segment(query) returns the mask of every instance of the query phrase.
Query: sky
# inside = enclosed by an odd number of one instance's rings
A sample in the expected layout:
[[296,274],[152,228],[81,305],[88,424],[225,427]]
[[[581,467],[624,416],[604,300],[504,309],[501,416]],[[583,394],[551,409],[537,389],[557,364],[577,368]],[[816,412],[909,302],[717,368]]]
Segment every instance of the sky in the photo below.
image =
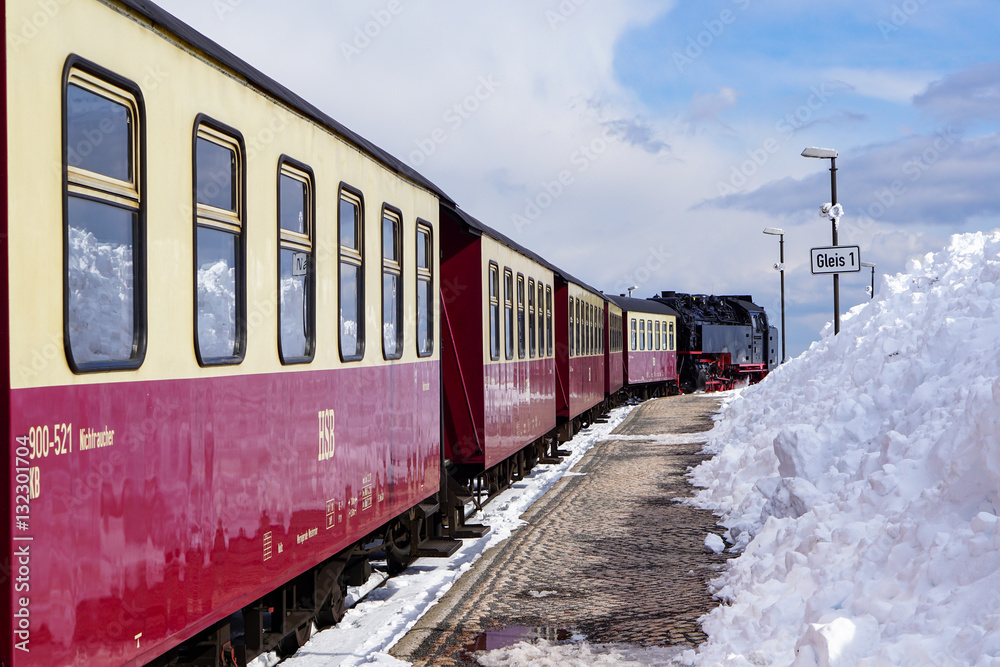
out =
[[[990,0],[844,0],[834,3],[746,0],[511,0],[489,3],[395,0],[336,2],[313,0],[160,0],[158,4],[360,134],[422,172],[466,211],[601,291],[648,297],[665,290],[707,294],[749,294],[780,322],[779,238],[761,233],[766,226],[784,229],[787,355],[800,355],[833,318],[832,278],[810,272],[810,248],[832,245],[832,224],[818,209],[831,200],[830,161],[799,156],[806,146],[836,148],[838,201],[843,206],[838,243],[859,246],[862,261],[876,263],[875,282],[906,269],[908,260],[942,249],[952,234],[1000,228],[1000,44],[1000,3]],[[840,276],[841,312],[867,300],[872,273],[867,270]]]

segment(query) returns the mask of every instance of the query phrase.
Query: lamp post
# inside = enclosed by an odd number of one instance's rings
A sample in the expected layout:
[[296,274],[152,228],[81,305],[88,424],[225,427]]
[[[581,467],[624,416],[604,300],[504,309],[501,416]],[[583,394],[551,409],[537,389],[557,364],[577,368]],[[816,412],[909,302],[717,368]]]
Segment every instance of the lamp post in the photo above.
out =
[[638,288],[638,286],[627,287],[628,297],[631,298],[632,291]]
[[[831,163],[830,169],[831,175],[831,190],[832,196],[831,209],[837,205],[836,168],[836,159],[838,155],[837,150],[826,148],[809,147],[804,149],[801,155],[808,158],[830,159]],[[839,285],[839,274],[833,273],[834,308],[834,334],[840,333]],[[838,244],[838,218],[833,214],[831,218],[832,226],[832,244],[835,248]]]
[[871,268],[871,277],[870,298],[874,297],[875,268],[876,265],[874,263],[864,262],[860,262],[860,266],[866,268]]
[[786,360],[786,347],[785,342],[786,338],[785,319],[785,292],[784,269],[783,242],[783,229],[779,228],[768,227],[763,230],[763,234],[779,236],[779,263],[775,264],[775,268],[780,271],[780,293],[781,315],[781,343],[782,347],[781,364]]

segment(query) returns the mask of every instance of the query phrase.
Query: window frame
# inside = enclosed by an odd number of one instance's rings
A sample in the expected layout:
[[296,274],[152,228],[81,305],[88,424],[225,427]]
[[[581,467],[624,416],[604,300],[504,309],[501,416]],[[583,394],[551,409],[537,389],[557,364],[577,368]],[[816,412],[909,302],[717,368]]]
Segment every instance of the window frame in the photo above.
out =
[[499,265],[494,261],[490,261],[488,265],[488,299],[490,338],[490,359],[497,362],[500,358],[501,346],[501,322]]
[[536,284],[537,294],[536,299],[536,303],[538,350],[538,357],[542,358],[546,357],[545,346],[545,319],[544,315],[545,311],[544,306],[544,283],[539,279]]
[[[414,263],[416,278],[416,292],[414,300],[416,309],[416,349],[418,358],[424,358],[433,356],[436,342],[435,331],[434,308],[435,301],[434,278],[435,261],[436,255],[434,251],[434,230],[431,224],[425,220],[417,217],[416,226],[416,245],[414,257]],[[424,283],[428,284],[427,321],[427,351],[422,350],[422,341],[419,329],[420,307],[420,286]],[[426,234],[426,267],[421,267],[418,258],[422,232]]]
[[533,360],[536,355],[536,334],[537,330],[536,325],[535,286],[535,282],[534,278],[528,277],[527,282],[527,319],[528,341],[528,357]]
[[[198,114],[194,122],[192,136],[192,167],[193,237],[192,261],[194,282],[194,347],[198,364],[203,367],[238,365],[244,360],[248,343],[247,316],[247,277],[246,268],[247,248],[246,215],[246,148],[242,133],[232,127],[204,114]],[[217,356],[207,356],[202,353],[200,341],[198,298],[198,229],[206,229],[233,234],[237,237],[235,318],[236,326],[234,351],[233,355]],[[198,201],[198,181],[197,158],[199,140],[203,140],[233,151],[235,158],[234,194],[233,203],[235,210],[227,211]]]
[[[342,362],[360,361],[364,359],[366,348],[366,269],[364,255],[365,235],[365,205],[363,192],[342,181],[338,187],[336,236],[337,242],[337,324],[338,352]],[[353,354],[345,354],[343,339],[342,304],[343,291],[342,270],[345,265],[358,267],[358,276],[356,296],[357,304],[357,318],[356,349]],[[341,244],[341,205],[346,201],[357,207],[358,215],[356,230],[356,248],[348,248]]]
[[569,356],[574,357],[576,356],[576,299],[570,296],[569,301]]
[[[278,349],[279,360],[284,365],[311,363],[315,357],[316,341],[316,265],[315,256],[316,250],[315,179],[313,171],[309,166],[286,155],[281,155],[278,162],[277,179],[277,196],[278,262],[277,266],[279,283]],[[306,355],[285,358],[281,342],[281,303],[280,290],[281,268],[281,251],[305,249],[310,257],[304,295],[308,312],[306,327]],[[306,188],[305,235],[281,228],[281,180],[283,176],[302,182]]]
[[513,360],[515,351],[514,338],[515,333],[514,312],[514,282],[513,271],[508,267],[504,267],[503,273],[504,293],[504,334],[505,360]]
[[521,273],[517,273],[516,294],[517,320],[517,356],[520,361],[526,358],[526,325],[525,318],[526,314],[525,307],[525,276]]
[[[380,255],[380,303],[381,321],[380,336],[382,353],[384,360],[397,360],[402,358],[405,339],[405,325],[404,321],[405,305],[405,294],[403,274],[404,270],[403,233],[403,215],[399,209],[383,202],[379,221]],[[398,291],[395,299],[396,321],[395,339],[396,353],[387,353],[385,331],[386,320],[385,301],[385,277],[391,275],[397,278]],[[387,218],[395,220],[395,254],[398,259],[394,261],[385,257],[385,223]]]
[[545,295],[546,311],[547,353],[550,358],[554,355],[553,313],[553,307],[552,286],[547,283]]
[[[65,62],[62,77],[60,130],[61,152],[62,242],[63,330],[64,352],[71,371],[76,374],[107,371],[122,371],[139,369],[145,360],[148,339],[147,242],[146,115],[141,89],[132,81],[79,56],[72,55]],[[69,274],[70,243],[69,234],[69,203],[72,198],[104,204],[133,212],[132,239],[133,282],[132,287],[132,352],[127,360],[77,361],[73,354],[70,323],[71,313]],[[69,165],[69,114],[68,93],[71,84],[126,107],[131,115],[129,144],[130,180],[124,181]]]
[[578,355],[583,355],[583,326],[582,317],[583,313],[582,302],[580,299],[575,299],[576,311],[576,321],[577,349]]

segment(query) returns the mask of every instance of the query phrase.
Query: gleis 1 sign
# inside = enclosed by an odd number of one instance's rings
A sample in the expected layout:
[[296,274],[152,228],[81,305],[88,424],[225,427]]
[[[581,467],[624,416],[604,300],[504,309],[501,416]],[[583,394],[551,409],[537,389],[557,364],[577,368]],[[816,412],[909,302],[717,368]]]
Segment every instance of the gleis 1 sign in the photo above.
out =
[[811,273],[816,274],[830,274],[861,271],[859,246],[834,246],[832,247],[811,248]]

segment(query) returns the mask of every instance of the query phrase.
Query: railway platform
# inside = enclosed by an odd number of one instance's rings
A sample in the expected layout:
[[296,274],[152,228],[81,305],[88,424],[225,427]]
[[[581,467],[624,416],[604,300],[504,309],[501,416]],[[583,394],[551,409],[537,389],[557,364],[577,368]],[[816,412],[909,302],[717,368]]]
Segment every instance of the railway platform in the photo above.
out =
[[707,553],[704,544],[707,533],[722,534],[714,515],[673,501],[692,494],[685,472],[703,460],[701,433],[711,428],[720,400],[710,393],[649,400],[630,413],[608,439],[595,444],[576,467],[521,517],[527,524],[481,558],[390,652],[396,657],[418,666],[475,665],[471,652],[486,648],[489,639],[532,635],[555,639],[584,635],[590,644],[622,644],[646,647],[693,646],[705,639],[696,620],[717,605],[706,586],[730,555]]

